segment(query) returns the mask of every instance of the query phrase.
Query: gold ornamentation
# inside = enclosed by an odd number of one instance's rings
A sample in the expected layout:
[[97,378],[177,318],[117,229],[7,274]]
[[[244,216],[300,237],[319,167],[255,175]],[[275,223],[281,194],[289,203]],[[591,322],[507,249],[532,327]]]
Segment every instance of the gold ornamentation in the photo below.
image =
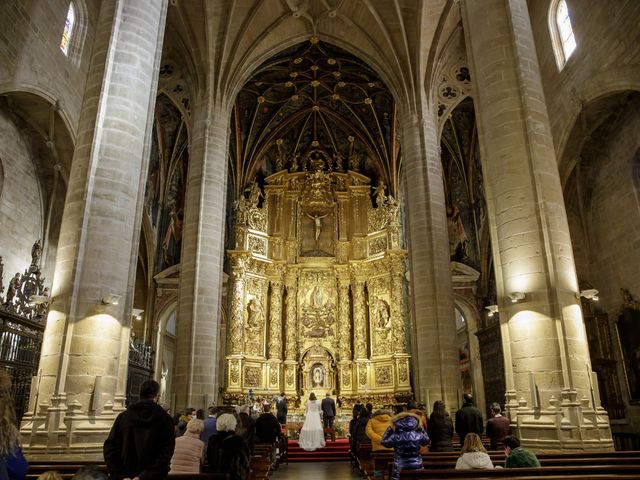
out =
[[351,376],[349,372],[345,371],[343,371],[342,374],[342,383],[345,387],[349,387],[351,382]]
[[244,374],[244,387],[259,387],[261,382],[260,381],[261,371],[260,367],[246,366]]
[[367,383],[367,375],[366,368],[365,366],[361,366],[359,370],[359,383],[361,387],[365,386]]
[[369,255],[375,255],[384,252],[387,248],[387,240],[386,236],[379,236],[369,240]]
[[380,386],[384,385],[388,385],[392,383],[392,374],[390,365],[376,368],[375,372],[376,385]]
[[239,381],[239,369],[238,365],[235,362],[231,364],[230,371],[230,379],[233,384],[237,384]]
[[265,239],[251,235],[249,235],[248,242],[248,249],[253,253],[263,256],[267,256],[267,243]]
[[288,367],[286,377],[288,386],[291,387],[294,385],[294,376],[293,369]]
[[277,386],[278,380],[278,372],[277,367],[273,366],[270,370],[270,385],[273,386]]
[[408,371],[407,366],[405,363],[401,363],[398,368],[398,373],[400,382],[403,383],[407,383],[408,379]]

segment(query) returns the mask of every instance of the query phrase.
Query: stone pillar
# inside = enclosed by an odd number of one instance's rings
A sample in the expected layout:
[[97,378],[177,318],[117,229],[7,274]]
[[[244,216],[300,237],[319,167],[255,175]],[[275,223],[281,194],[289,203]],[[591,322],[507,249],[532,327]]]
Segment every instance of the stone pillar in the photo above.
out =
[[205,407],[204,402],[218,402],[218,388],[221,384],[218,357],[221,353],[218,342],[221,297],[223,286],[222,267],[224,259],[224,236],[226,196],[228,133],[229,111],[215,103],[211,95],[202,95],[202,101],[194,112],[190,149],[190,158],[187,178],[186,199],[177,322],[175,371],[172,388],[176,394],[176,407],[199,406]]
[[285,393],[295,395],[297,391],[297,381],[298,377],[297,370],[297,278],[297,272],[293,271],[289,271],[286,276],[285,281],[286,291],[285,346],[285,368],[284,389]]
[[135,271],[145,182],[148,165],[150,138],[167,4],[165,0],[142,5],[136,0],[104,1],[100,6],[91,60],[79,123],[78,137],[69,179],[51,295],[53,300],[47,322],[40,360],[41,375],[35,393],[35,410],[24,416],[21,431],[23,448],[31,459],[40,459],[41,455],[95,460],[102,459],[102,444],[118,411],[124,409],[133,276]]
[[433,114],[427,111],[424,116],[417,116],[408,111],[401,113],[401,136],[404,155],[406,194],[409,238],[409,254],[411,274],[414,328],[411,334],[418,346],[429,345],[429,348],[418,348],[412,352],[414,391],[418,400],[423,402],[435,398],[441,399],[454,411],[458,405],[458,393],[461,388],[452,285],[451,280],[444,186],[438,136]]
[[[586,334],[577,297],[578,287],[565,208],[526,0],[466,0],[461,2],[464,26],[475,91],[476,112],[496,275],[505,364],[508,412],[523,443],[531,447],[581,449],[613,447],[606,412],[591,402],[591,367]],[[515,293],[523,294],[525,298],[517,299]]]

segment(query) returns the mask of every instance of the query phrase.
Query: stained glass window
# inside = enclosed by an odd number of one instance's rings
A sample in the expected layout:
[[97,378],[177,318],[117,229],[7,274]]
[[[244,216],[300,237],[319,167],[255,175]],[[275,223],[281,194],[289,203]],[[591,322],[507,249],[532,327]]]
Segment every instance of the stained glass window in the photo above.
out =
[[556,16],[556,22],[559,33],[565,63],[576,48],[576,44],[567,5],[565,0],[560,0],[558,4]]
[[65,25],[60,45],[60,48],[65,55],[68,55],[73,32],[76,18],[75,8],[73,2],[70,2],[68,10]]

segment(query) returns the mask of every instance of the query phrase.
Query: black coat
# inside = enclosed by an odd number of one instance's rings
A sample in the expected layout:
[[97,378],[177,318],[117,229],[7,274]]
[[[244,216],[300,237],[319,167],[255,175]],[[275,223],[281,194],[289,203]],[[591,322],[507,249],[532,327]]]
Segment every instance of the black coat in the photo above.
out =
[[442,452],[453,451],[452,443],[453,431],[453,426],[451,418],[447,413],[445,416],[437,416],[432,413],[428,421],[428,432],[431,442],[429,450],[432,452]]
[[256,421],[255,428],[257,439],[261,442],[266,442],[273,443],[279,437],[281,430],[281,425],[276,418],[270,413],[263,413]]
[[277,412],[277,417],[278,421],[282,424],[286,423],[287,416],[288,412],[288,404],[286,399],[284,398],[279,399],[276,404]]
[[163,409],[152,400],[143,400],[132,405],[125,411],[118,415],[106,440],[103,447],[104,457],[110,477],[115,480],[138,477],[142,480],[151,480],[166,479],[170,468],[170,462],[175,448],[175,438],[173,420]]
[[221,431],[214,436],[210,437],[207,447],[207,461],[215,473],[228,473],[231,480],[244,480],[248,478],[249,470],[249,463],[250,455],[248,446],[244,440],[233,432]]
[[482,436],[483,429],[483,420],[482,413],[470,403],[465,403],[456,413],[455,429],[459,436],[462,445],[467,434],[472,432]]
[[321,407],[324,417],[336,417],[336,405],[334,400],[330,397],[325,397],[321,403]]

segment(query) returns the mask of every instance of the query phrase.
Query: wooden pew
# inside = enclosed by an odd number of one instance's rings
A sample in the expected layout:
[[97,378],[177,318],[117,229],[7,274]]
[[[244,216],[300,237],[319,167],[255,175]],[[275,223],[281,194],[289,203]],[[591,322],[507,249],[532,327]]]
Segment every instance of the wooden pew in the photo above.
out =
[[429,469],[419,470],[404,470],[400,472],[400,480],[429,480],[436,479],[459,480],[474,478],[475,479],[494,479],[513,478],[521,480],[525,477],[545,477],[553,475],[571,479],[575,477],[583,479],[590,479],[597,475],[636,475],[627,478],[640,478],[640,465],[595,464],[597,465],[556,466],[531,468],[480,470]]

